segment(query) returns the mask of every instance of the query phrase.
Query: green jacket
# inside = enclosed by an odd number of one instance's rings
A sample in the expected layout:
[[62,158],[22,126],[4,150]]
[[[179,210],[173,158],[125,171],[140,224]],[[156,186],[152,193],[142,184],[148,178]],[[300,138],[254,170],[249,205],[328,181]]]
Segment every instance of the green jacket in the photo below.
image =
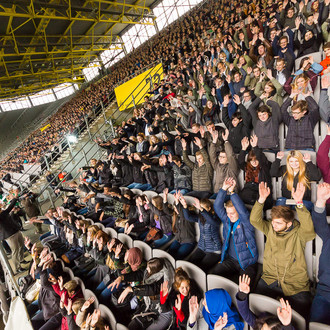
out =
[[315,232],[310,212],[305,207],[296,209],[298,215],[299,221],[295,220],[290,230],[284,232],[278,233],[273,230],[271,221],[263,220],[263,205],[257,201],[252,209],[250,219],[251,224],[257,229],[263,232],[267,238],[265,246],[263,266],[263,272],[262,279],[269,285],[277,281],[282,289],[285,296],[290,296],[303,291],[309,291],[309,281],[304,251],[306,242],[315,238]]

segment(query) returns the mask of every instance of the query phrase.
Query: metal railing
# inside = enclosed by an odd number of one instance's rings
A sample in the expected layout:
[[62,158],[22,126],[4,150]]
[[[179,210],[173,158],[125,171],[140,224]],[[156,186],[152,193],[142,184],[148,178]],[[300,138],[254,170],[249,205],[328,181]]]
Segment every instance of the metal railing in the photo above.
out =
[[[74,179],[80,174],[78,173],[73,173],[74,169],[82,167],[80,165],[83,159],[88,164],[87,154],[94,148],[96,144],[93,140],[102,130],[106,126],[108,121],[111,122],[115,122],[120,117],[122,113],[140,103],[141,100],[150,92],[150,88],[145,89],[146,86],[151,87],[150,83],[147,79],[143,79],[126,98],[116,109],[111,115],[111,117],[100,126],[97,131],[90,136],[89,139],[79,150],[72,153],[71,158],[65,165],[60,167],[63,172],[69,168],[72,163],[76,163],[64,177],[63,180],[67,179],[67,177],[71,174]],[[56,195],[54,200],[52,194],[48,188],[50,188],[53,190],[60,187],[61,183],[54,185],[56,178],[55,175],[52,180],[42,188],[39,194],[40,195],[46,191],[53,207],[58,197]],[[161,65],[156,71],[156,65],[149,73],[150,76],[158,74],[163,69]],[[124,103],[129,100],[129,102],[126,106],[124,111],[120,111],[120,109]],[[126,120],[131,114],[131,112],[127,112],[125,115],[123,120]],[[101,151],[97,150],[89,157],[90,159]],[[92,142],[87,151],[84,149]],[[134,95],[135,91],[140,88],[140,90]]]

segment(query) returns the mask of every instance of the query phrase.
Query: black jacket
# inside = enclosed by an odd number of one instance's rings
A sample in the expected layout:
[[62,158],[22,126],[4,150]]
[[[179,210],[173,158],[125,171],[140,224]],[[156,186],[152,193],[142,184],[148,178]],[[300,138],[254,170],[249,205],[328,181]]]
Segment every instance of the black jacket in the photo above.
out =
[[11,210],[15,207],[17,200],[15,197],[11,202],[7,209],[2,211],[0,214],[0,240],[3,240],[8,238],[13,235],[19,231],[19,228],[15,221],[13,220],[11,215],[10,214]]

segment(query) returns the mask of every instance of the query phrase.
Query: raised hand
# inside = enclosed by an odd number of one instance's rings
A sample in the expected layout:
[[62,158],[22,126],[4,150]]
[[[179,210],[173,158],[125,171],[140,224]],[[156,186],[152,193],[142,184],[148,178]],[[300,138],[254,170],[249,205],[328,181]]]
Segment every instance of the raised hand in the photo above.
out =
[[257,146],[258,142],[258,137],[256,135],[252,135],[250,141],[251,146],[254,148]]
[[239,105],[241,102],[240,98],[236,93],[233,97],[233,100],[235,104]]
[[221,315],[217,321],[214,326],[214,330],[219,330],[223,329],[226,325],[228,321],[228,316],[226,312],[224,312],[222,317]]
[[325,207],[326,202],[330,197],[330,184],[326,183],[322,183],[318,185],[317,190],[317,197],[316,206],[321,207]]
[[261,182],[259,185],[259,197],[258,202],[262,204],[266,201],[267,198],[270,194],[270,188],[268,187],[266,182]]
[[52,274],[49,274],[49,276],[48,281],[52,283],[53,285],[57,284],[58,281],[57,280]]
[[232,193],[234,191],[236,184],[236,180],[232,179],[232,183],[228,190],[228,191]]
[[277,315],[279,319],[284,326],[286,326],[290,325],[292,318],[292,310],[290,305],[288,301],[284,301],[284,300],[282,297],[280,300],[281,305],[282,306],[277,308]]
[[284,156],[284,152],[283,151],[279,151],[276,156],[276,158],[280,159],[281,160],[282,160]]
[[239,276],[239,291],[243,292],[244,293],[249,294],[250,290],[250,277],[248,275],[244,274],[241,276]]
[[247,150],[247,149],[249,146],[249,141],[248,137],[245,137],[241,140],[242,150]]
[[83,311],[87,310],[90,306],[90,305],[94,303],[95,299],[94,297],[90,297],[90,298],[86,300],[81,308],[82,312]]
[[196,322],[197,318],[198,310],[199,310],[199,306],[197,296],[192,296],[189,301],[189,324],[192,324]]
[[126,287],[119,297],[118,299],[118,303],[120,304],[124,302],[125,299],[130,292],[133,292],[133,290],[131,286],[127,286],[129,287]]
[[200,200],[198,198],[194,198],[194,200],[193,207],[194,205],[197,210],[201,210]]
[[309,153],[305,153],[303,156],[303,161],[307,163],[307,162],[311,161],[311,155]]
[[229,95],[228,94],[224,96],[222,105],[225,107],[227,107],[229,103]]
[[69,316],[72,312],[72,307],[73,303],[72,299],[69,298],[68,301],[67,305],[64,305],[67,311],[67,313]]
[[216,130],[212,131],[211,130],[212,142],[215,143],[218,141],[219,132]]
[[227,178],[226,178],[223,184],[222,189],[224,190],[228,190],[233,184],[234,179],[230,177],[229,177]]
[[203,148],[202,143],[200,138],[196,137],[195,136],[194,142],[201,150]]
[[177,299],[175,301],[175,307],[177,310],[181,310],[182,304],[181,298],[179,293],[177,296]]
[[164,281],[161,285],[160,291],[162,292],[162,296],[164,297],[168,295],[168,281]]
[[60,288],[61,292],[63,289],[63,278],[64,277],[60,276],[58,278],[58,284]]
[[95,309],[92,315],[91,320],[91,324],[90,322],[91,327],[95,327],[95,326],[99,320],[101,315],[101,311],[99,309]]
[[304,194],[306,189],[303,183],[299,182],[301,183],[298,183],[296,189],[293,186],[292,189],[292,196],[296,203],[296,204],[301,203],[302,203]]
[[115,256],[118,257],[119,257],[120,254],[123,247],[123,244],[121,243],[117,245],[115,251]]
[[227,141],[228,139],[229,134],[229,130],[227,129],[226,128],[224,133],[222,133],[222,137],[224,141]]

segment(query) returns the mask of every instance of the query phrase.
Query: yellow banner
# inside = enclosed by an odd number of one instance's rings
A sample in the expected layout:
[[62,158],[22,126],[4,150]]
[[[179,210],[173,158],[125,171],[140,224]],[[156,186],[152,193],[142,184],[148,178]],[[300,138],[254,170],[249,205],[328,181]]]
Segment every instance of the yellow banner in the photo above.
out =
[[39,130],[42,132],[46,129],[52,125],[48,124]]
[[[126,108],[130,108],[136,105],[140,104],[144,102],[144,95],[153,89],[153,85],[160,82],[163,78],[163,69],[161,63],[156,66],[152,68],[133,78],[127,82],[115,88],[115,93],[119,110],[122,111],[126,109]],[[133,101],[132,95],[134,98],[134,104]]]

